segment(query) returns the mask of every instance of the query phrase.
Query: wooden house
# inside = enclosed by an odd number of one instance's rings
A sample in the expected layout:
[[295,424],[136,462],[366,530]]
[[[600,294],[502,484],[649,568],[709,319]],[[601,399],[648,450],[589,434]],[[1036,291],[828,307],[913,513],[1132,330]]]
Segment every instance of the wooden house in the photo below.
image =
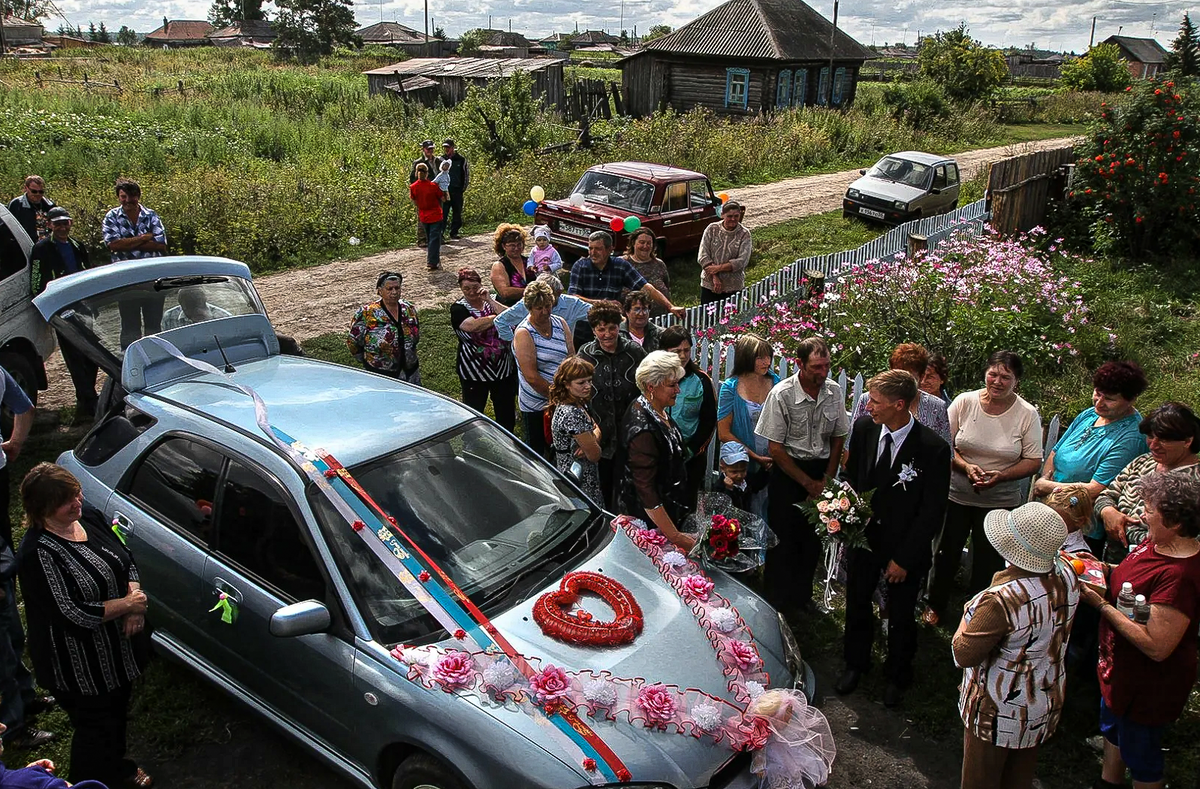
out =
[[223,47],[269,48],[278,36],[269,21],[263,20],[244,20],[232,22],[230,26],[208,33],[208,39],[214,46]]
[[43,43],[44,27],[35,21],[25,20],[11,15],[6,16],[0,16],[0,25],[2,29],[5,45],[9,48],[34,47],[41,47]]
[[488,82],[509,76],[518,71],[528,72],[533,81],[532,96],[551,108],[562,108],[565,102],[565,90],[563,78],[563,61],[556,58],[538,58],[512,59],[455,57],[451,58],[419,58],[364,72],[367,77],[370,95],[389,94],[419,102],[427,106],[432,106],[439,101],[448,108],[464,100],[470,85],[486,86]]
[[594,46],[599,44],[616,45],[621,43],[621,39],[617,37],[602,31],[591,30],[587,30],[582,33],[572,35],[571,40],[572,46],[577,48]]
[[356,34],[362,41],[364,45],[373,45],[384,46],[402,51],[413,57],[440,57],[446,54],[446,41],[429,36],[427,43],[425,34],[394,21],[377,23],[357,30]]
[[554,33],[540,40],[536,43],[547,51],[569,52],[572,48],[571,41],[575,34],[573,33]]
[[1141,38],[1113,35],[1104,40],[1102,44],[1114,44],[1118,46],[1121,56],[1127,63],[1132,78],[1137,79],[1152,78],[1165,69],[1164,65],[1167,54],[1167,50],[1156,40],[1152,38]]
[[167,48],[171,49],[210,45],[208,35],[214,31],[214,27],[206,21],[190,20],[180,20],[170,21],[164,17],[163,26],[146,35],[141,43],[145,46]]
[[630,114],[641,116],[669,106],[681,112],[704,106],[722,115],[747,115],[775,109],[807,105],[846,106],[854,100],[860,68],[874,54],[800,0],[730,0],[663,37],[648,42],[642,50],[620,61],[625,107]]

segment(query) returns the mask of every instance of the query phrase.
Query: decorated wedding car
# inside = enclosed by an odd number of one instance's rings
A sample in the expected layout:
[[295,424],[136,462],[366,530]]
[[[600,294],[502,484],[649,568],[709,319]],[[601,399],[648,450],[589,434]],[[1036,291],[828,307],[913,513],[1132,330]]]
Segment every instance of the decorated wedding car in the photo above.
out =
[[705,569],[639,522],[603,512],[572,483],[489,419],[449,398],[368,372],[282,353],[245,264],[212,257],[171,257],[109,265],[53,281],[34,303],[53,326],[89,353],[110,377],[107,407],[79,445],[59,458],[81,481],[86,502],[101,510],[138,561],[156,647],[251,707],[363,787],[464,789],[570,788],[614,784],[662,788],[755,786],[764,775],[805,775],[803,786],[821,782],[834,753],[828,727],[806,700],[814,681],[785,622],[765,602],[723,571]]

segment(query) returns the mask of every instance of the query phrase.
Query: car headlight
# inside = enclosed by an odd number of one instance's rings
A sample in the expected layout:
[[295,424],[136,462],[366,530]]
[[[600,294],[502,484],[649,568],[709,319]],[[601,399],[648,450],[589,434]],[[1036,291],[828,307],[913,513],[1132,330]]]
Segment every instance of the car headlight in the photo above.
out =
[[847,197],[851,199],[859,199],[861,195],[859,191],[855,189],[849,189],[847,192]]
[[803,679],[804,673],[804,666],[799,645],[791,628],[783,614],[779,613],[778,616],[781,639],[785,662],[790,673],[797,679]]
[[894,208],[900,211],[908,211],[908,202],[898,200],[893,202]]

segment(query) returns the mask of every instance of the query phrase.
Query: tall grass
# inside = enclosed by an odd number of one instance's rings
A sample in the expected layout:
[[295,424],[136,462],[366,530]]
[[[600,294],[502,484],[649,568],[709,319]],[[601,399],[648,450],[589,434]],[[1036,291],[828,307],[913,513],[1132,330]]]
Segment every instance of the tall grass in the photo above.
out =
[[[474,166],[474,182],[467,198],[468,225],[477,228],[517,216],[531,186],[540,183],[551,197],[565,195],[584,169],[598,162],[629,159],[670,163],[708,173],[719,186],[768,181],[806,171],[853,165],[894,149],[954,150],[995,141],[1002,131],[984,110],[965,111],[931,129],[914,130],[889,119],[870,86],[861,86],[859,105],[843,112],[806,108],[741,122],[723,120],[706,111],[599,122],[592,130],[603,142],[593,150],[540,156],[525,152],[499,172],[477,157],[488,132],[466,107],[421,109],[386,96],[369,97],[363,71],[385,65],[392,55],[341,53],[310,67],[278,62],[270,54],[211,48],[168,52],[107,46],[82,56],[35,62],[0,61],[0,179],[15,194],[24,175],[37,172],[48,179],[51,196],[77,213],[76,234],[97,247],[102,211],[115,203],[111,185],[119,175],[141,181],[145,203],[162,214],[173,252],[227,255],[246,261],[258,272],[323,261],[351,251],[350,238],[370,249],[410,242],[416,218],[407,195],[407,176],[420,139],[454,137]],[[576,134],[556,114],[538,115],[531,138],[543,144],[572,140]]]

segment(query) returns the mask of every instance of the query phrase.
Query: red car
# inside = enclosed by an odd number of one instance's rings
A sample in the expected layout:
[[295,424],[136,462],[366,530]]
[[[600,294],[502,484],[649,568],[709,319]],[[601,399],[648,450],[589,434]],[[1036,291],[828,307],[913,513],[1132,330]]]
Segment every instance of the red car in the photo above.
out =
[[586,255],[589,234],[599,229],[613,234],[615,253],[624,252],[628,235],[624,230],[613,232],[610,224],[613,219],[634,216],[655,232],[657,254],[661,258],[692,253],[697,250],[705,227],[716,220],[721,202],[714,194],[708,178],[701,173],[659,164],[640,162],[620,162],[594,166],[585,172],[567,199],[543,201],[537,209],[534,218],[536,223],[550,227],[552,244],[565,255]]

